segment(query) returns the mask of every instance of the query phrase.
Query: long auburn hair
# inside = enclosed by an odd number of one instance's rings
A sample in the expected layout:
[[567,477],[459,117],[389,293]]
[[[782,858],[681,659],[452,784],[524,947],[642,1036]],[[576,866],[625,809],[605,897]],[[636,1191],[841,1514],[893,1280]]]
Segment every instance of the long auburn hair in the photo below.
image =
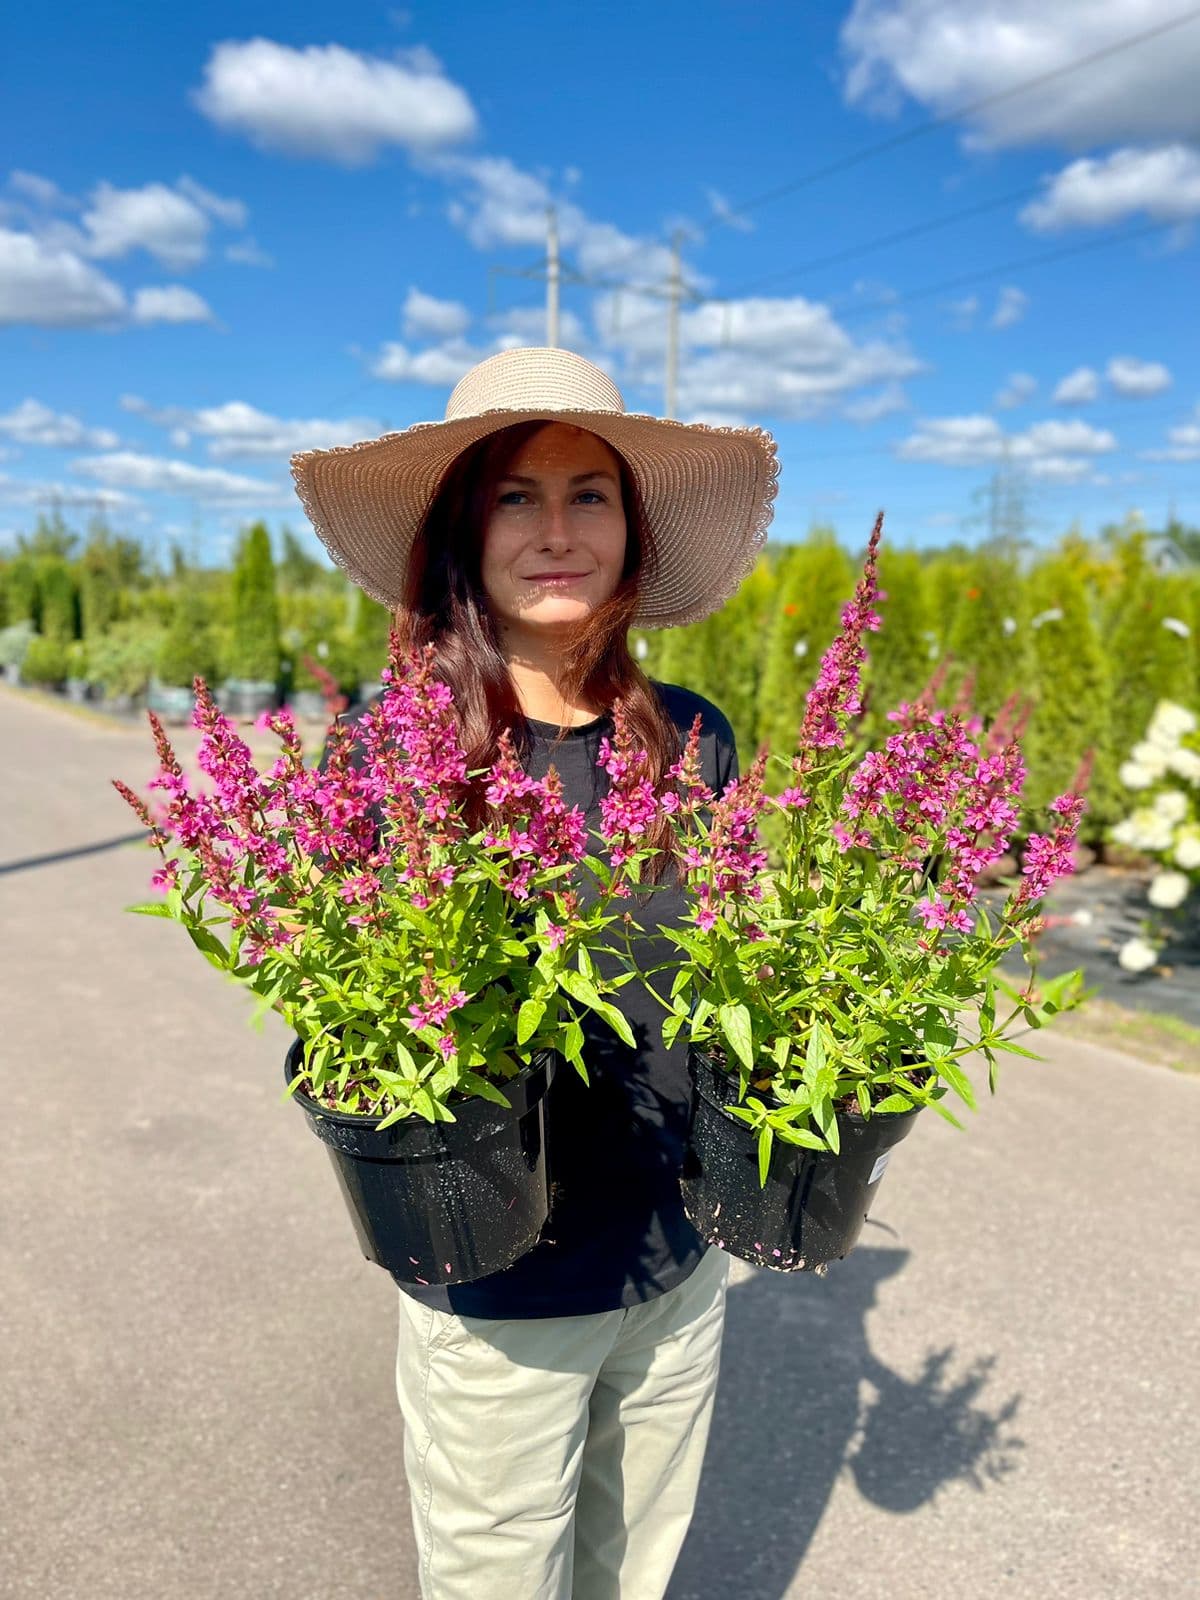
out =
[[[525,442],[548,423],[534,419],[504,428],[462,451],[447,470],[414,540],[403,596],[393,614],[402,649],[435,645],[436,675],[452,689],[468,771],[491,766],[499,754],[499,734],[508,728],[521,758],[528,756],[530,739],[480,576],[483,535],[498,484]],[[565,634],[560,689],[568,703],[590,703],[608,708],[621,696],[632,738],[648,755],[647,779],[657,785],[681,753],[680,735],[656,691],[629,652],[626,633],[636,612],[640,579],[657,568],[657,553],[633,474],[615,449],[626,525],[626,549],[620,581],[613,595]],[[657,881],[672,858],[670,820],[660,816],[645,837],[658,852],[642,870],[647,881]],[[481,781],[474,780],[463,808],[473,831],[483,825],[487,809]],[[557,746],[570,730],[564,725],[555,740]]]

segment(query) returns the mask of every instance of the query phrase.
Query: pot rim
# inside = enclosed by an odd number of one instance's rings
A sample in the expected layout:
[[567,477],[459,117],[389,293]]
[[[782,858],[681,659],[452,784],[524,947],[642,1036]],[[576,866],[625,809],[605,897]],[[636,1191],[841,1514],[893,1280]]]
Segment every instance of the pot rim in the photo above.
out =
[[[302,1106],[308,1115],[325,1119],[337,1125],[365,1132],[376,1131],[387,1115],[370,1115],[334,1110],[317,1101],[302,1088],[290,1090],[290,1097]],[[510,1086],[523,1086],[537,1072],[545,1069],[559,1052],[544,1046],[536,1052],[533,1059],[503,1085],[496,1083],[496,1087],[505,1093]],[[516,1114],[519,1108],[515,1106],[506,1108],[480,1095],[466,1094],[448,1104],[457,1113],[463,1109],[488,1107],[492,1115]],[[285,1078],[289,1088],[299,1074],[292,1069],[295,1058],[302,1053],[305,1040],[298,1035],[288,1049],[284,1064]],[[417,1125],[427,1129],[455,1124],[430,1123],[418,1115],[399,1119],[384,1130],[385,1135],[408,1124]]]

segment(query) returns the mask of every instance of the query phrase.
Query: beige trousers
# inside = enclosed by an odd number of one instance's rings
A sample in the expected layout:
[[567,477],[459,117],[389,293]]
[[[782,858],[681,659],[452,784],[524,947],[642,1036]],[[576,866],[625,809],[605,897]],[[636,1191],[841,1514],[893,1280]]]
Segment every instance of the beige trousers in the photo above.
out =
[[434,1310],[400,1291],[397,1394],[405,1425],[405,1452],[423,1600],[662,1600],[691,1518],[712,1414],[724,1320],[729,1257],[712,1247],[685,1282],[649,1302],[600,1314],[516,1320],[471,1318]]

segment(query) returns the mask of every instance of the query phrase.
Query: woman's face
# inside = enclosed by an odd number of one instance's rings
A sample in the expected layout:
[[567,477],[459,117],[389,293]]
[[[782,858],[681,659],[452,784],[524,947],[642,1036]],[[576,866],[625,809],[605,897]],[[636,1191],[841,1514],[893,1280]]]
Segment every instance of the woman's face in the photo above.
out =
[[529,437],[508,464],[485,512],[480,577],[500,633],[574,623],[611,597],[620,582],[626,547],[626,527],[617,456],[603,440],[585,429],[551,421]]

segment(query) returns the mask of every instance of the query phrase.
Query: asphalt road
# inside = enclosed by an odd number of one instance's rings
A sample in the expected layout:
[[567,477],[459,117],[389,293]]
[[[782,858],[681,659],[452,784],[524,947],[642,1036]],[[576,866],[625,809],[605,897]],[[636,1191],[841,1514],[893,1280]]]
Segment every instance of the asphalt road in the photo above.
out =
[[[415,1600],[417,1591],[392,1372],[396,1291],[382,1272],[359,1259],[325,1156],[296,1109],[279,1101],[282,1024],[251,1031],[247,999],[204,964],[176,927],[121,912],[145,893],[150,861],[107,777],[143,783],[151,769],[149,738],[0,688],[0,977],[3,983],[0,1263],[0,1595],[52,1600]],[[928,1116],[896,1154],[860,1248],[823,1279],[734,1268],[717,1412],[696,1516],[669,1600],[962,1597],[978,1600],[1178,1600],[1197,1595],[1195,1517],[1200,1478],[1196,1287],[1200,1280],[1200,1082],[1100,1048],[1043,1035],[1044,1064],[1012,1059],[997,1096],[961,1135]]]

